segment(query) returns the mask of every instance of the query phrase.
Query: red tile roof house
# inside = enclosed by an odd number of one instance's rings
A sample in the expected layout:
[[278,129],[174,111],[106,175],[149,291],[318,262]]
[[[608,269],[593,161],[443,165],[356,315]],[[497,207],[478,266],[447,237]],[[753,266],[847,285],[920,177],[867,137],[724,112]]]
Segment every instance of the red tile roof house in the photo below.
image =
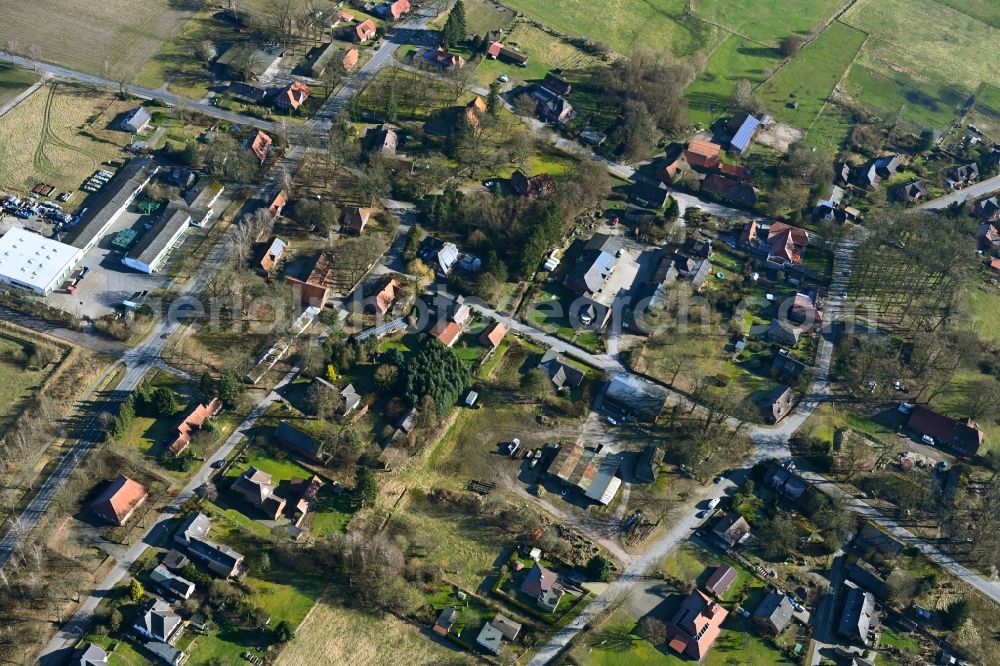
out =
[[506,325],[498,321],[492,324],[481,334],[479,339],[481,343],[494,349],[496,349],[505,336],[507,331]]
[[354,39],[358,42],[364,42],[373,38],[377,32],[377,28],[375,24],[370,18],[355,26],[353,33]]
[[342,66],[345,71],[350,71],[357,63],[359,59],[359,53],[358,49],[352,47],[345,52],[342,62]]
[[989,263],[989,268],[993,271],[1000,274],[1000,259],[994,259]]
[[948,417],[921,406],[917,406],[911,411],[907,424],[910,429],[921,435],[926,435],[932,437],[937,445],[951,448],[962,456],[970,457],[976,455],[984,440],[984,433],[978,429],[978,424],[972,419],[959,420]]
[[466,118],[470,126],[474,128],[478,127],[480,118],[487,110],[487,106],[485,102],[478,94],[466,107]]
[[721,631],[721,626],[728,614],[727,610],[712,600],[700,590],[697,590],[683,601],[677,612],[667,627],[668,646],[679,654],[684,654],[699,661],[705,657]]
[[408,0],[397,0],[389,6],[388,12],[392,18],[398,20],[400,17],[411,9],[410,4]]
[[434,326],[429,333],[447,347],[451,348],[457,341],[461,337],[462,329],[457,323],[448,321],[441,319]]
[[362,208],[354,206],[349,206],[344,208],[343,217],[343,226],[348,230],[356,235],[360,235],[369,221],[371,213],[371,208]]
[[284,207],[287,203],[287,196],[283,190],[277,193],[269,205],[268,212],[272,217],[277,217],[281,215]]
[[251,152],[260,160],[261,164],[266,160],[270,151],[273,142],[270,136],[259,130],[252,140],[249,145]]
[[373,313],[384,315],[388,312],[396,298],[398,290],[401,285],[397,279],[392,278],[377,292],[372,296],[370,300],[366,305],[366,310]]
[[706,582],[706,590],[718,598],[722,597],[738,576],[736,571],[730,566],[724,565],[717,568]]
[[311,92],[310,88],[305,84],[298,81],[294,81],[277,96],[276,105],[281,109],[289,111],[298,110],[305,102],[308,98]]
[[801,262],[803,252],[808,242],[808,235],[805,230],[780,222],[773,222],[768,232],[769,257],[781,259],[788,263],[796,264]]
[[320,478],[314,475],[308,480],[296,477],[290,480],[290,492],[299,498],[295,501],[294,509],[297,515],[296,525],[299,525],[308,512],[312,510],[316,503],[318,494],[320,489],[324,484]]
[[147,492],[142,485],[120,474],[98,498],[91,503],[90,507],[97,516],[110,523],[120,526],[127,522],[134,512],[146,500]]
[[207,405],[198,404],[192,411],[181,423],[177,428],[178,435],[168,448],[169,452],[176,457],[186,450],[195,431],[203,427],[204,423],[213,418],[221,411],[223,405],[219,398],[213,397]]

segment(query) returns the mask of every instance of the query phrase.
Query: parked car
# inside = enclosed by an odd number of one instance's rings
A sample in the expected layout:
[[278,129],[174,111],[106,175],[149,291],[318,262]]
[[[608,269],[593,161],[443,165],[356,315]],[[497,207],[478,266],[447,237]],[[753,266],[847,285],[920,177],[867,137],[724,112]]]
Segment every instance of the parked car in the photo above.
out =
[[613,418],[609,416],[607,417],[606,418],[606,422],[610,425],[614,426],[617,425],[617,421]]
[[897,408],[900,413],[907,414],[911,412],[913,408],[912,403],[904,402],[899,404],[898,408]]
[[507,83],[509,81],[509,77],[505,74],[502,74],[498,76],[498,81],[503,83]]
[[921,438],[922,441],[927,444],[931,446],[935,446],[935,442],[934,438],[928,435],[923,435]]
[[721,500],[719,500],[721,499],[716,497],[711,499],[708,504],[708,509],[712,509],[716,508],[719,504]]

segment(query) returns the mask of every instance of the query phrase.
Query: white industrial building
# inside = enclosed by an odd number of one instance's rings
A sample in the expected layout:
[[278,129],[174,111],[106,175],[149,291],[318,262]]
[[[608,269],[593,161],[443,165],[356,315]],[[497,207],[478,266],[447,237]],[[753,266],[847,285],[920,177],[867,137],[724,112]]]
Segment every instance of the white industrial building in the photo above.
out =
[[0,281],[20,288],[27,289],[41,295],[49,295],[63,283],[81,262],[84,250],[58,242],[22,228],[12,228],[0,238]]
[[123,258],[122,263],[136,270],[149,274],[158,270],[175,245],[180,239],[189,225],[192,219],[191,213],[186,209],[171,204],[167,206],[156,225],[145,233],[135,247]]

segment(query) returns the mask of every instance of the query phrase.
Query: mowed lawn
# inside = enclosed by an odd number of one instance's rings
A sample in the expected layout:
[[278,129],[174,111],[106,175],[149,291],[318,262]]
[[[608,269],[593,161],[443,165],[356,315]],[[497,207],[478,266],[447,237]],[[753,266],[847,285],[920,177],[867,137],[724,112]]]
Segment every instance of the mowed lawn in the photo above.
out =
[[723,37],[723,30],[687,14],[687,0],[607,0],[597,4],[592,0],[509,0],[505,4],[552,27],[563,34],[587,37],[593,41],[606,43],[616,52],[629,54],[638,46],[642,45],[686,56],[698,50],[709,51]]
[[528,56],[527,67],[521,67],[502,60],[484,59],[477,69],[476,78],[481,85],[486,86],[501,74],[507,74],[510,80],[515,83],[542,79],[548,71],[555,69],[570,70],[586,68],[595,64],[597,60],[574,46],[527,23],[522,22],[515,26],[504,38],[504,44]]
[[705,72],[686,89],[685,95],[689,103],[689,119],[707,126],[717,118],[728,104],[738,80],[745,79],[754,84],[762,83],[783,58],[776,50],[745,39],[737,35],[730,35],[712,54],[707,63]]
[[424,635],[415,627],[389,616],[383,616],[341,607],[336,601],[321,599],[298,628],[294,639],[282,650],[275,663],[279,666],[300,666],[304,664],[350,664],[354,666],[395,666],[402,663],[412,666],[429,666],[446,663],[459,665],[475,663],[472,658],[452,649],[442,647],[439,643]]
[[[767,104],[772,114],[779,120],[805,129],[810,126],[818,114],[860,49],[866,38],[864,33],[841,23],[834,23],[821,35],[806,47],[789,63],[758,89],[757,93]],[[793,110],[789,106],[794,102],[798,102],[798,108]]]
[[862,64],[882,73],[887,73],[897,68],[970,92],[976,90],[982,82],[1000,86],[1000,30],[988,24],[934,0],[861,0],[843,16],[843,21],[871,34],[872,38],[859,60]]
[[1000,343],[1000,293],[994,288],[985,287],[968,290],[964,296],[964,301],[971,315],[967,321],[968,327],[977,333],[983,338],[994,343]]
[[806,35],[824,21],[831,18],[844,0],[741,0],[737,2],[730,0],[693,0],[692,4],[695,15],[723,26],[735,33],[776,47],[783,38],[794,34]]
[[0,2],[0,25],[4,26],[4,36],[16,40],[18,53],[26,55],[30,46],[37,47],[41,60],[100,75],[106,62],[113,71],[123,71],[135,76],[149,58],[158,51],[166,38],[191,15],[190,6],[198,4],[189,0],[149,0],[137,3],[129,0],[103,0],[99,2],[80,2],[65,0],[31,0],[27,2]]
[[928,128],[942,130],[948,127],[967,98],[962,92],[948,86],[933,82],[920,82],[902,72],[892,72],[887,76],[859,65],[854,65],[849,74],[846,90],[849,95],[866,106],[872,108],[887,121],[893,120],[901,112],[905,119]]

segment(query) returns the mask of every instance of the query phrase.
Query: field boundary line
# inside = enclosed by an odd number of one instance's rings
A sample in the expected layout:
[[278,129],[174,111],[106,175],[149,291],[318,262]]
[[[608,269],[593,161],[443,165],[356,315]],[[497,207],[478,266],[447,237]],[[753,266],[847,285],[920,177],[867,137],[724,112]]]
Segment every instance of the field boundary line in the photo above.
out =
[[[803,134],[803,139],[810,132],[829,104],[831,99],[835,93],[837,93],[841,86],[848,76],[871,37],[868,33],[866,38],[860,46],[838,81],[810,124]],[[845,26],[849,24],[844,23]]]
[[45,84],[47,80],[47,76],[43,74],[42,77],[28,88],[2,107],[0,107],[0,119],[15,108],[32,94]]

